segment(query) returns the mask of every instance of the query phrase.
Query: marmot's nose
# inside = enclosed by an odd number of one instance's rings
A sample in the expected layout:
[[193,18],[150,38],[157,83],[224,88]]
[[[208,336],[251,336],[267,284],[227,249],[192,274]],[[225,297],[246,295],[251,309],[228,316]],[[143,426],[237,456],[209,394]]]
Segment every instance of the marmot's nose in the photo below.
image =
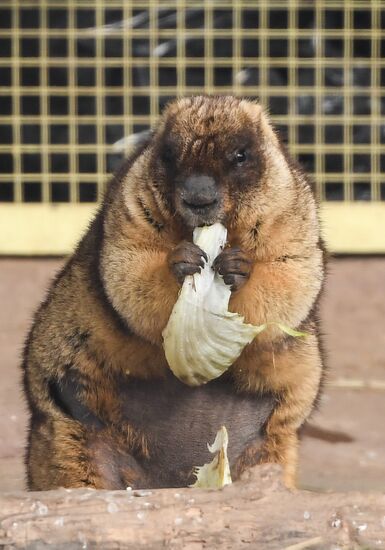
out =
[[218,193],[215,181],[212,177],[205,175],[191,175],[182,183],[182,199],[186,206],[192,208],[205,208],[214,205],[218,199]]

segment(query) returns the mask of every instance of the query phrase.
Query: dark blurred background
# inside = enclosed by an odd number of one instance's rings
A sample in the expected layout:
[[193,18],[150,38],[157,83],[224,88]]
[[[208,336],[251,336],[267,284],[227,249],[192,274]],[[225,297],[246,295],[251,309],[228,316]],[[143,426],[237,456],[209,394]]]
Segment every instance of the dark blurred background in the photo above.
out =
[[330,374],[321,406],[312,421],[318,430],[308,431],[302,441],[300,479],[302,486],[317,489],[375,489],[382,486],[385,475],[385,447],[382,422],[385,412],[385,259],[385,65],[385,0],[316,1],[308,0],[284,1],[174,0],[0,0],[0,304],[0,350],[0,490],[23,487],[22,459],[26,420],[21,394],[18,366],[22,344],[34,309],[42,298],[49,281],[73,247],[101,199],[108,177],[119,165],[140,134],[155,124],[164,105],[176,96],[204,93],[234,94],[257,99],[267,108],[283,140],[314,179],[328,248],[335,255],[331,260],[322,313]]

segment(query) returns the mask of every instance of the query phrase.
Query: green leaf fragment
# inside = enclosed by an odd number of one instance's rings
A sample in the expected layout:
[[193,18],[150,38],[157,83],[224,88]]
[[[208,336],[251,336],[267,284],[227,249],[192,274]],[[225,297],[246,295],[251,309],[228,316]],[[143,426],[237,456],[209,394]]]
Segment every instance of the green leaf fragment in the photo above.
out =
[[293,337],[306,337],[310,335],[309,333],[293,329],[281,323],[276,322],[272,322],[268,324],[270,324],[278,326],[283,332]]

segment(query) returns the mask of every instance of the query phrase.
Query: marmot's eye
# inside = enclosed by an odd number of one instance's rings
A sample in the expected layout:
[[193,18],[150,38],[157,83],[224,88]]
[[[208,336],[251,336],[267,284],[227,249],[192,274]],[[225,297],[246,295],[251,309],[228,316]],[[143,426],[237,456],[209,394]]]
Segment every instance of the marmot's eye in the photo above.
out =
[[241,165],[245,162],[247,158],[247,154],[245,150],[237,150],[235,154],[235,158],[237,165]]

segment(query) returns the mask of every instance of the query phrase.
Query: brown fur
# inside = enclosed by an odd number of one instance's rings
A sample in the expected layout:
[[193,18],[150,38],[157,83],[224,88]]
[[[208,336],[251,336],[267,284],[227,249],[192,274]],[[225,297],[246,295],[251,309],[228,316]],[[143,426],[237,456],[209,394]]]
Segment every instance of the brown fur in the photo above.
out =
[[[294,486],[297,460],[297,430],[310,414],[319,391],[323,367],[319,344],[316,308],[324,271],[315,197],[301,169],[289,161],[260,105],[231,97],[197,97],[171,102],[150,139],[128,160],[110,184],[102,208],[67,265],[53,283],[48,296],[37,314],[24,352],[25,389],[32,414],[27,459],[30,489],[85,485],[105,488],[186,485],[197,460],[208,459],[205,445],[224,422],[229,427],[231,466],[235,476],[257,461],[275,461],[284,464],[286,485]],[[229,308],[245,316],[247,322],[259,324],[274,320],[309,332],[308,338],[294,339],[272,326],[253,341],[223,377],[200,388],[186,388],[170,374],[162,347],[162,336],[185,273],[199,271],[200,251],[191,244],[193,226],[221,221],[228,227],[228,247],[215,265],[233,289]],[[187,209],[179,183],[198,171],[215,179],[219,204],[205,216]],[[245,165],[235,164],[233,151],[248,150]]]

